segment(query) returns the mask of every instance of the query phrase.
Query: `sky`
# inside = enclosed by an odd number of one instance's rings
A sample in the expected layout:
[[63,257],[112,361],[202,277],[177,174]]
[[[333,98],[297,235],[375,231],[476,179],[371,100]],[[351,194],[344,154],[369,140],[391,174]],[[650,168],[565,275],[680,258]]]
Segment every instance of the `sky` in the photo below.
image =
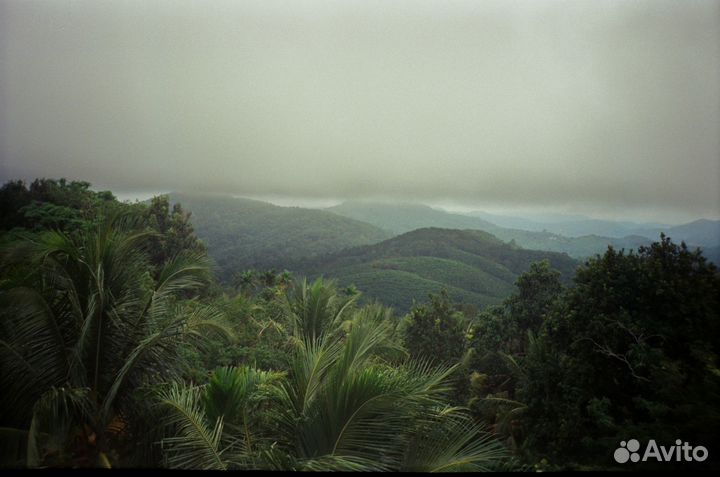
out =
[[458,209],[561,211],[610,218],[629,218],[675,222],[703,217],[720,218],[720,0],[636,1],[604,0],[352,1],[0,0],[0,181],[41,176],[86,180],[123,197],[139,197],[151,191],[214,191],[302,204],[322,204],[357,198],[416,201]]

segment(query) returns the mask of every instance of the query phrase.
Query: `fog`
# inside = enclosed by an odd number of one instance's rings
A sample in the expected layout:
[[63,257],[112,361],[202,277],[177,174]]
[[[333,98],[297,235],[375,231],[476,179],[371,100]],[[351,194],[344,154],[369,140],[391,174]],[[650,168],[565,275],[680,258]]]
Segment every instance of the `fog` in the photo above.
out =
[[411,200],[460,208],[536,208],[667,221],[720,216],[720,1],[712,1],[353,1],[66,1],[0,0],[0,179],[50,177],[82,179],[129,196],[142,191],[215,191],[247,196],[289,197],[296,202],[326,203],[351,198]]

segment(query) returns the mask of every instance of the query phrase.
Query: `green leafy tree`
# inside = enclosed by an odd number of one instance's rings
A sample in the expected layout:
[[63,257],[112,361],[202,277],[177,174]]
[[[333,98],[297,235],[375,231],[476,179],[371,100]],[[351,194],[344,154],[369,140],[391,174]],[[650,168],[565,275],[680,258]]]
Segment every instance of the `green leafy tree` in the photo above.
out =
[[109,191],[96,192],[91,190],[89,182],[48,179],[35,179],[28,188],[23,181],[11,181],[0,187],[0,230],[8,230],[19,228],[37,231],[46,230],[60,230],[72,234],[80,233],[99,223],[103,217],[110,214],[118,208],[133,209],[132,205],[119,203]]
[[720,374],[718,368],[720,279],[716,268],[699,253],[662,236],[660,241],[631,253],[610,249],[602,256],[589,260],[577,273],[575,285],[547,320],[526,362],[527,377],[520,385],[519,393],[528,405],[527,424],[533,431],[527,442],[528,449],[557,462],[576,462],[591,465],[607,465],[608,450],[627,437],[672,442],[679,437],[688,441],[711,445],[716,441],[715,430],[720,422],[716,404],[720,395]]
[[517,291],[510,296],[501,307],[495,307],[481,313],[473,323],[470,335],[470,345],[474,352],[471,361],[470,398],[468,404],[478,418],[491,424],[497,433],[507,438],[508,445],[516,450],[523,439],[525,431],[520,418],[528,407],[519,399],[516,391],[518,384],[524,378],[526,357],[534,344],[536,336],[550,312],[561,298],[563,289],[558,271],[552,269],[548,261],[531,263],[529,270],[520,275],[516,282]]
[[29,205],[23,206],[20,210],[24,218],[31,226],[33,231],[54,230],[66,230],[70,231],[87,229],[89,223],[83,219],[80,211],[66,206],[62,206],[47,202],[32,201]]
[[180,203],[174,203],[171,208],[168,196],[162,195],[152,198],[146,214],[148,224],[156,233],[151,239],[151,251],[150,260],[156,267],[160,267],[169,260],[182,251],[188,251],[198,253],[206,252],[205,246],[197,237],[190,221],[191,213],[184,210]]
[[196,374],[198,382],[205,379],[200,377],[217,367],[232,365],[237,366],[242,365],[255,366],[261,369],[278,369],[286,364],[291,332],[294,326],[293,321],[289,315],[286,293],[293,283],[292,276],[286,272],[279,274],[275,285],[271,287],[264,287],[254,281],[255,271],[248,271],[238,277],[250,277],[258,288],[253,294],[247,289],[238,293],[213,297],[213,301],[224,313],[230,326],[237,337],[237,344],[229,348],[223,341],[213,341],[206,351],[196,353]]
[[465,328],[464,316],[460,313],[456,312],[447,291],[443,288],[438,295],[429,294],[429,303],[415,306],[406,318],[404,325],[404,332],[405,346],[412,357],[430,360],[437,363],[454,364],[458,362],[464,354],[466,349]]
[[537,333],[544,321],[546,315],[560,295],[563,289],[560,279],[561,274],[558,270],[552,269],[548,260],[531,263],[529,270],[520,275],[516,282],[517,291],[505,303],[512,320],[520,330],[530,330]]

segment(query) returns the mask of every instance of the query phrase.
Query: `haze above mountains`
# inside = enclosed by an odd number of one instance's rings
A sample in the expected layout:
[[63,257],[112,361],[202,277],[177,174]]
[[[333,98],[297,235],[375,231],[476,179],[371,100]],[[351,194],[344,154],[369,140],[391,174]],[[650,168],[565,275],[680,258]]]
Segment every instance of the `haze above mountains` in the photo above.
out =
[[[685,224],[675,225],[594,219],[580,215],[550,214],[530,218],[516,216],[492,214],[479,211],[462,214],[453,213],[423,205],[406,203],[402,204],[368,201],[346,201],[339,205],[328,208],[331,212],[371,223],[382,228],[399,233],[426,226],[438,226],[452,228],[468,228],[486,230],[508,240],[535,237],[539,240],[543,237],[552,240],[553,235],[564,236],[554,238],[561,241],[565,238],[585,238],[589,236],[598,236],[604,240],[608,238],[623,238],[630,244],[641,238],[656,240],[662,232],[678,241],[684,241],[691,245],[706,247],[720,245],[720,220],[699,219]],[[540,232],[544,235],[527,234],[523,232]],[[609,244],[622,243],[608,240]],[[577,256],[584,256],[581,251]]]
[[678,223],[701,217],[720,219],[720,141],[720,4],[716,1],[503,1],[371,0],[323,1],[233,0],[157,2],[43,2],[4,0],[0,8],[0,180],[58,177],[89,181],[98,188],[120,191],[176,190],[287,196],[310,200],[383,198],[434,204],[446,201],[465,207],[483,204],[573,211],[607,219],[619,210],[626,218]]

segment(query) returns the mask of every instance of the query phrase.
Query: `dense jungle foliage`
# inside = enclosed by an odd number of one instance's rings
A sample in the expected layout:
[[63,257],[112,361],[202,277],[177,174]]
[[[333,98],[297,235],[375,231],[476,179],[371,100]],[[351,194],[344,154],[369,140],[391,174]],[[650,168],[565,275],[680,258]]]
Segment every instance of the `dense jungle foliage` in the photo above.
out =
[[719,316],[720,279],[716,268],[698,252],[667,238],[632,252],[612,248],[580,265],[570,281],[547,260],[524,262],[509,296],[496,306],[476,307],[457,302],[441,288],[401,316],[380,302],[362,299],[362,288],[270,270],[237,270],[231,285],[217,282],[214,267],[183,206],[160,195],[147,203],[121,203],[109,192],[93,192],[85,182],[37,180],[29,185],[13,181],[0,188],[0,388],[0,465],[7,467],[151,467],[216,469],[439,471],[617,469],[612,453],[620,441],[631,438],[673,442],[677,437],[712,449],[710,459],[697,468],[717,467],[713,458],[720,421]]

